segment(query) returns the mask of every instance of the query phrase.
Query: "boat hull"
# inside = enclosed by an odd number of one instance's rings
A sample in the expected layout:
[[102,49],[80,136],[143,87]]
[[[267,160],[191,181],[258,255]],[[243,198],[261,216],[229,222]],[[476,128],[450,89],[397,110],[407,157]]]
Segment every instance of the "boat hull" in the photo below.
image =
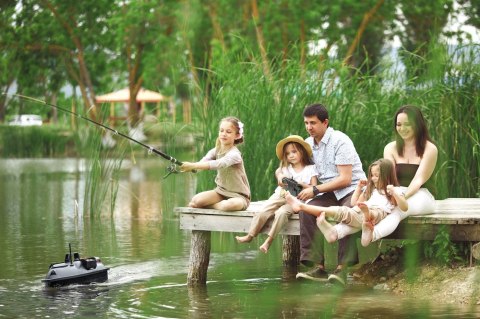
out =
[[60,263],[51,265],[46,276],[42,281],[48,287],[64,286],[74,284],[87,284],[104,282],[108,280],[108,272],[109,268],[105,267],[99,260],[91,259],[87,261],[92,262],[88,267],[86,261],[87,260],[79,260],[69,263]]

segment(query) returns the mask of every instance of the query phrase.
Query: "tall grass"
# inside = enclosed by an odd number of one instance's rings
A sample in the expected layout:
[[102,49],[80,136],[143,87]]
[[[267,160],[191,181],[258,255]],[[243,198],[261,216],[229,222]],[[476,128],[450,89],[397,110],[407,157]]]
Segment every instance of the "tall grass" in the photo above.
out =
[[68,145],[73,144],[73,138],[64,127],[51,125],[37,126],[29,126],[25,127],[17,126],[0,125],[0,153],[2,157],[11,158],[15,158],[26,157],[30,158],[47,157],[55,157],[64,156],[68,149]]
[[120,144],[113,148],[105,147],[102,142],[102,138],[106,132],[102,129],[93,126],[86,122],[78,123],[79,129],[75,133],[75,139],[77,150],[81,156],[85,158],[85,189],[83,209],[84,216],[89,216],[92,218],[98,218],[104,211],[108,210],[111,216],[113,215],[119,187],[119,182],[120,170],[125,156],[129,148],[127,144]]
[[[422,78],[406,78],[404,70],[392,61],[385,60],[377,66],[378,72],[373,75],[365,75],[344,67],[337,61],[323,61],[321,66],[316,58],[308,63],[304,74],[299,61],[288,61],[280,68],[272,68],[271,77],[264,76],[262,67],[249,53],[244,56],[226,56],[213,61],[207,84],[197,97],[194,107],[203,125],[203,143],[198,144],[198,158],[214,145],[220,119],[228,115],[238,116],[245,124],[245,143],[241,148],[254,200],[266,199],[275,187],[274,171],[279,164],[274,151],[277,141],[290,134],[307,136],[303,123],[302,111],[306,105],[317,102],[325,104],[329,110],[331,127],[346,133],[353,141],[365,167],[374,160],[383,156],[383,148],[393,138],[394,122],[393,116],[397,108],[405,104],[418,105],[425,114],[432,138],[439,150],[439,157],[433,179],[436,186],[436,198],[441,199],[449,197],[478,197],[480,192],[479,185],[480,158],[479,149],[480,114],[479,101],[480,72],[478,46],[473,48],[458,47],[455,52],[448,52],[441,44],[430,47],[430,58],[422,63],[405,61],[405,65],[415,65],[424,70]],[[210,174],[202,174],[198,184],[199,191],[214,187]],[[319,74],[320,69],[327,71]]]

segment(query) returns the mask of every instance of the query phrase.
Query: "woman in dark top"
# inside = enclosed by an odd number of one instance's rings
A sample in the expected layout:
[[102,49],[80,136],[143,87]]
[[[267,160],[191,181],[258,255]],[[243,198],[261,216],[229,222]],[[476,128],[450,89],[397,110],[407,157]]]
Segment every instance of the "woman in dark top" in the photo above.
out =
[[390,159],[395,165],[396,169],[397,178],[402,188],[403,195],[407,199],[408,205],[408,211],[404,212],[397,208],[392,211],[393,212],[375,226],[371,235],[371,242],[390,235],[397,227],[401,220],[410,215],[423,215],[433,213],[435,208],[435,200],[429,189],[429,180],[433,172],[436,165],[438,153],[437,147],[431,142],[425,120],[419,108],[415,106],[406,105],[399,108],[396,113],[394,122],[395,134],[395,140],[386,145],[384,149],[384,158]]

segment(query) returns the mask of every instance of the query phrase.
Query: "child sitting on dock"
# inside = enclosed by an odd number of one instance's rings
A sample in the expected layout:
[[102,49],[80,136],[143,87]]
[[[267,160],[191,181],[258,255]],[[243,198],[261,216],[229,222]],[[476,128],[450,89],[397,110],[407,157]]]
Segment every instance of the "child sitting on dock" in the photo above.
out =
[[180,168],[183,172],[198,170],[218,170],[215,180],[217,187],[213,190],[205,191],[195,195],[191,200],[188,206],[195,208],[211,208],[224,211],[237,211],[244,210],[250,205],[250,188],[240,150],[235,146],[243,142],[244,138],[244,125],[240,120],[235,117],[225,117],[220,122],[219,133],[216,142],[216,147],[212,149],[198,162],[184,162]]
[[[322,207],[305,204],[289,194],[285,198],[295,212],[302,211],[312,215],[317,216],[317,225],[329,243],[334,242],[348,235],[356,232],[362,229],[361,244],[366,247],[372,240],[374,225],[381,221],[397,206],[403,211],[408,211],[408,204],[404,196],[400,191],[393,163],[387,159],[379,159],[370,165],[368,172],[368,180],[361,180],[351,198],[351,205],[357,205],[351,208],[344,206],[340,206]],[[333,226],[325,218],[331,218],[339,223]]]
[[[280,167],[277,169],[282,170],[283,175],[293,179],[303,188],[311,187],[317,184],[316,170],[311,160],[312,152],[310,145],[297,135],[291,135],[279,141],[276,147],[276,154],[280,161]],[[260,247],[261,252],[267,253],[271,243],[287,222],[289,218],[294,212],[290,206],[286,203],[285,196],[286,192],[282,187],[284,184],[282,180],[278,180],[278,186],[259,213],[254,216],[247,236],[236,236],[237,241],[241,243],[246,243],[251,241],[261,230],[269,219],[274,216],[274,220],[270,231],[266,240]]]

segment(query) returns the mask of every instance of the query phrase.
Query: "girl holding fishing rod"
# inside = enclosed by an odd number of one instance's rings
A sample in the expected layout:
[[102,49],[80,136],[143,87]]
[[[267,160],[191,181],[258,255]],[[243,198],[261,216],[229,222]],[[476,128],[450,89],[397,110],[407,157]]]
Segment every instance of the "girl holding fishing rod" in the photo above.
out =
[[180,170],[184,172],[190,171],[207,170],[217,170],[218,172],[215,180],[216,188],[212,190],[202,192],[194,196],[191,200],[188,206],[195,208],[211,208],[226,211],[235,211],[244,210],[250,205],[250,187],[245,170],[241,153],[236,146],[244,141],[243,129],[244,125],[240,120],[235,117],[227,117],[220,120],[219,134],[217,139],[215,148],[211,149],[199,162],[185,162],[180,166]]

